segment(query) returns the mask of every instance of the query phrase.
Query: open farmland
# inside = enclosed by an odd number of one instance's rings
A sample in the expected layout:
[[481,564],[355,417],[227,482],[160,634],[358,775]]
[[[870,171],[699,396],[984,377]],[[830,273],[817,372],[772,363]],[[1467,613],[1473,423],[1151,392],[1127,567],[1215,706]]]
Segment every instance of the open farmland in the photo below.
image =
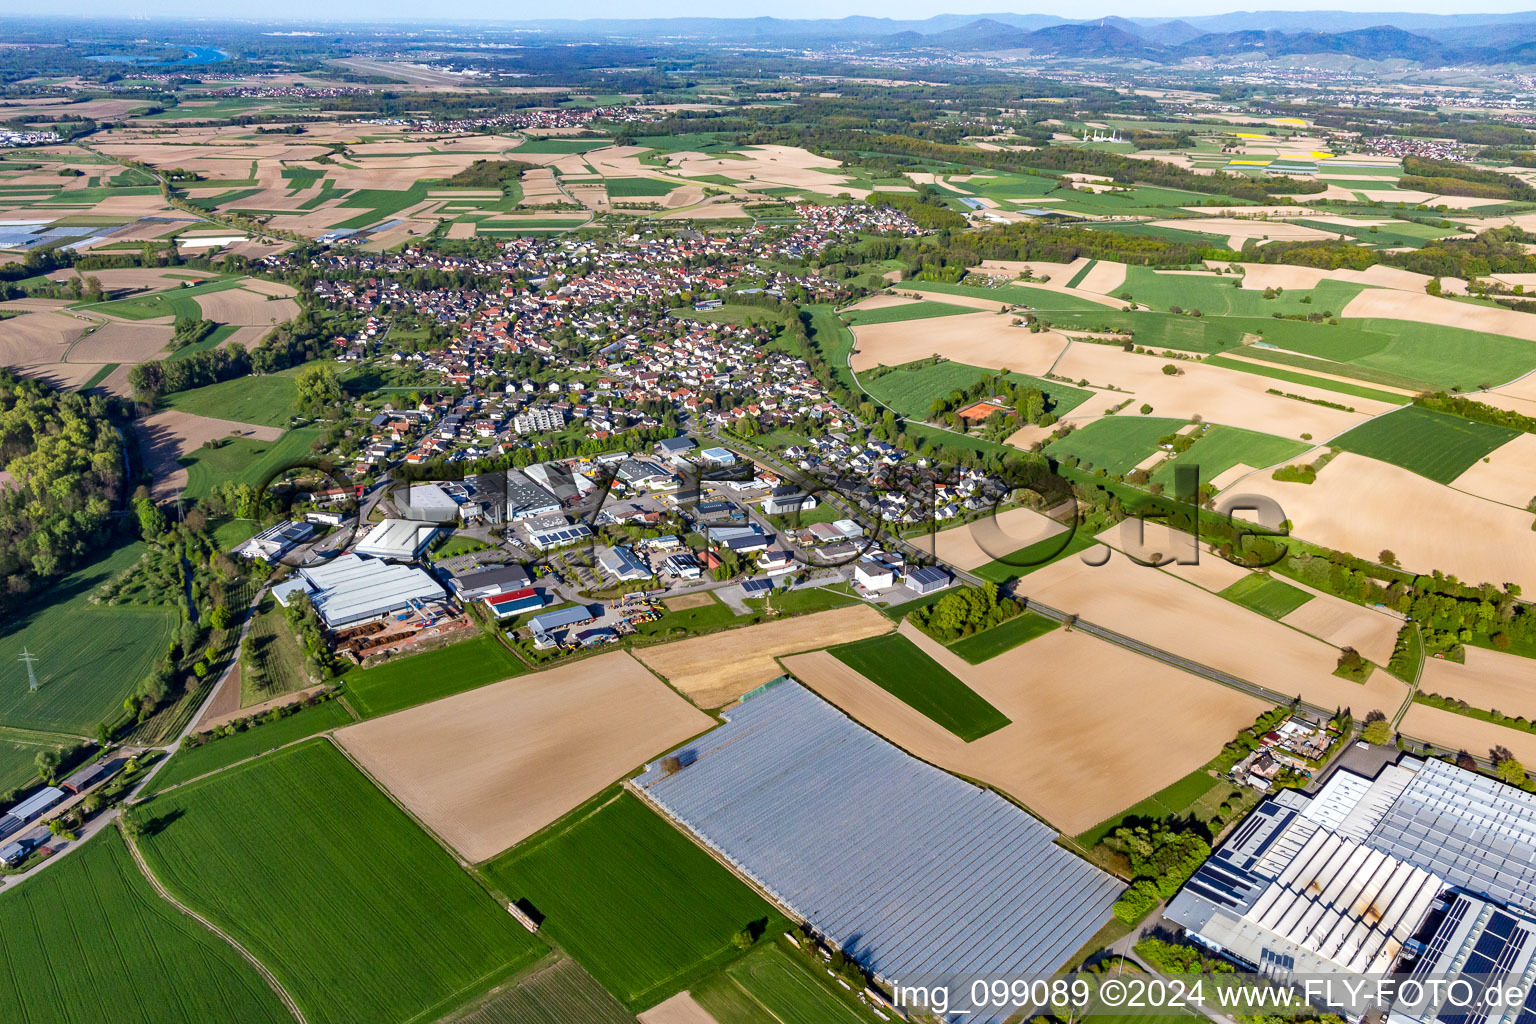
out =
[[1282,619],[1313,599],[1313,595],[1280,579],[1256,573],[1245,577],[1220,592],[1222,596],[1272,619]]
[[[1019,589],[1030,598],[1202,664],[1259,685],[1281,698],[1300,697],[1319,707],[1352,707],[1360,715],[1375,709],[1389,713],[1401,705],[1407,691],[1384,672],[1375,672],[1363,686],[1335,676],[1339,649],[1225,599],[1165,571],[1141,566],[1116,550],[1103,565],[1089,566],[1076,559],[1065,559],[1025,577]],[[1264,651],[1263,658],[1254,658],[1255,649]],[[1040,640],[1023,649],[1036,650]]]
[[537,959],[544,949],[326,740],[315,740],[256,760],[154,798],[139,812],[154,823],[141,843],[152,870],[170,892],[236,938],[270,969],[315,1024],[376,1024],[444,1013]]
[[626,791],[609,794],[483,868],[488,879],[514,901],[527,901],[543,919],[540,927],[633,1011],[654,1005],[740,953],[732,944],[733,936],[750,927],[758,934],[776,935],[785,926],[781,915],[710,856]]
[[875,324],[921,320],[974,312],[968,307],[938,302],[926,301],[879,307],[851,310],[844,314],[850,326],[857,327]]
[[1473,464],[1452,482],[1452,487],[1484,498],[1525,509],[1536,496],[1536,480],[1532,479],[1531,467],[1536,464],[1536,434],[1522,433]]
[[340,702],[332,700],[294,712],[274,722],[256,725],[234,734],[209,740],[196,747],[183,743],[154,777],[148,789],[151,793],[162,791],[317,734],[350,724],[354,721]]
[[[1328,462],[1312,485],[1278,482],[1265,475],[1250,477],[1243,485],[1244,492],[1272,497],[1283,507],[1297,537],[1336,549],[1372,556],[1384,549],[1393,551],[1403,566],[1420,573],[1438,569],[1471,584],[1513,582],[1536,593],[1536,570],[1527,559],[1509,558],[1509,552],[1525,550],[1531,539],[1531,513],[1448,488],[1406,469],[1347,452]],[[1403,515],[1403,509],[1413,509],[1414,515]]]
[[[902,634],[1012,721],[1011,725],[967,744],[825,651],[785,658],[785,669],[859,722],[926,761],[1003,790],[1070,835],[1080,832],[1203,765],[1269,704],[1074,631],[1056,630],[974,666],[906,623]],[[1150,748],[1136,740],[1152,733],[1166,740]]]
[[164,1024],[205,1024],[210,1021],[239,1021],[243,1024],[290,1024],[292,1017],[264,980],[234,949],[156,895],[116,830],[109,826],[61,863],[20,887],[0,894],[0,923],[8,969],[0,977],[0,1017],[13,1024],[93,1024],[122,1018],[127,1007],[136,1018]]
[[242,278],[216,278],[205,283],[136,295],[80,307],[82,311],[98,313],[125,320],[140,321],[174,316],[198,319],[205,315],[200,303],[203,299],[221,291],[239,288],[243,282]]
[[1007,369],[1028,374],[1041,374],[1049,369],[1065,345],[1065,338],[1053,332],[1032,333],[1024,327],[1012,327],[1010,317],[978,312],[926,320],[905,320],[853,328],[855,346],[850,364],[857,373],[881,365],[896,366],[938,354],[959,363],[995,369]]
[[1219,424],[1210,427],[1185,452],[1174,455],[1160,464],[1152,476],[1153,481],[1172,489],[1176,467],[1191,466],[1198,467],[1200,483],[1213,483],[1235,467],[1261,468],[1288,462],[1311,450],[1308,443]]
[[872,1019],[868,1012],[855,1009],[850,1001],[835,994],[830,982],[795,961],[787,950],[776,943],[764,946],[692,988],[691,997],[719,1024],[743,1024],[763,1020],[773,1020],[790,1024],[868,1024]]
[[788,654],[846,643],[889,632],[892,624],[878,612],[863,604],[855,606],[779,620],[670,643],[637,651],[635,655],[700,707],[719,707],[780,674],[776,659]]
[[0,725],[87,735],[99,721],[113,721],[122,711],[122,700],[164,653],[177,619],[173,609],[156,606],[98,605],[90,603],[93,590],[136,563],[146,548],[138,543],[124,546],[78,570],[38,595],[19,613],[6,619],[0,642],[0,664],[13,666],[25,648],[37,657],[38,692],[29,692],[23,677],[0,689]]
[[1058,546],[1068,544],[1070,539],[1060,537],[1067,527],[1040,513],[1026,507],[1016,507],[972,522],[912,538],[911,543],[919,550],[963,570],[977,569],[996,560],[1006,560],[1023,552],[1038,548],[1041,557],[1048,555]]
[[891,633],[831,649],[831,654],[857,672],[884,688],[964,741],[969,742],[1010,725],[1008,718],[900,634]]
[[[1163,356],[1129,353],[1115,346],[1074,342],[1055,366],[1054,374],[1076,381],[1084,380],[1098,388],[1117,388],[1121,394],[1100,392],[1080,409],[1068,415],[1068,421],[1078,421],[1129,399],[1132,405],[1119,415],[1132,416],[1142,403],[1153,405],[1153,416],[1189,420],[1199,415],[1206,423],[1229,425],[1302,441],[1305,433],[1317,438],[1332,437],[1364,421],[1370,415],[1390,410],[1401,402],[1381,403],[1360,399],[1340,404],[1337,393],[1324,388],[1299,384],[1275,389],[1274,382],[1261,376],[1206,363],[1184,360],[1174,362]],[[1352,406],[1354,413],[1318,404],[1313,400]],[[1250,346],[1243,350],[1245,354],[1276,354]],[[1285,393],[1300,395],[1303,400],[1285,397]],[[1267,324],[1286,324],[1291,322],[1268,320]]]
[[470,861],[482,861],[529,837],[660,751],[708,727],[710,719],[676,695],[626,653],[615,652],[510,679],[342,730],[336,738],[362,765],[421,820]]
[[1428,658],[1424,664],[1420,688],[1422,692],[1460,700],[1477,709],[1499,712],[1512,718],[1536,719],[1536,680],[1530,660],[1515,655],[1468,646],[1465,650],[1465,664],[1460,664],[1441,658]]
[[373,718],[514,676],[526,671],[527,667],[494,638],[478,635],[437,650],[390,660],[380,665],[350,670],[344,678],[348,701],[362,718]]
[[1399,728],[1401,735],[1453,751],[1464,750],[1478,757],[1490,758],[1496,749],[1507,750],[1515,759],[1525,763],[1536,763],[1536,735],[1523,729],[1509,727],[1455,712],[1415,702],[1404,716]]
[[1058,628],[1059,623],[1036,614],[1026,611],[1000,624],[949,644],[949,649],[973,665],[982,663]]
[[1187,425],[1185,421],[1151,416],[1143,417],[1123,415],[1101,418],[1075,430],[1049,446],[1050,455],[1058,459],[1068,456],[1076,457],[1084,469],[1103,469],[1111,475],[1121,475],[1129,472],[1158,451],[1159,438],[1175,433]]
[[[195,448],[176,461],[185,468],[185,491],[188,498],[209,496],[217,486],[228,481],[256,486],[266,481],[282,469],[315,461],[315,454],[311,446],[323,435],[319,428],[305,427],[283,432],[275,441],[236,437],[215,448]],[[157,477],[157,487],[174,487],[179,480],[174,472],[163,482]]]
[[294,379],[298,370],[286,370],[275,373],[238,378],[168,395],[161,402],[169,408],[196,415],[273,427],[286,427],[297,410],[297,391]]
[[1365,423],[1332,441],[1333,445],[1354,453],[1402,467],[1443,484],[1451,483],[1481,459],[1518,436],[1518,431],[1415,406],[1410,406]]
[[[224,472],[216,474],[220,479],[199,481],[201,485],[193,494],[206,493],[215,484],[236,475],[243,476],[251,472],[250,458],[268,449],[283,436],[282,431],[274,427],[195,415],[176,409],[164,409],[135,421],[134,425],[143,459],[154,478],[157,499],[169,498],[189,486],[188,466],[200,468],[204,477],[214,463],[224,463]],[[209,441],[224,442],[219,448],[207,449],[202,446]]]
[[[865,390],[882,403],[905,417],[923,420],[928,416],[933,401],[954,391],[968,389],[979,381],[993,375],[994,371],[961,363],[948,361],[917,368],[898,368],[878,376],[865,375],[860,381]],[[1083,403],[1092,393],[1063,383],[1011,372],[1008,379],[1017,386],[1038,388],[1047,398],[1047,410],[1060,417]]]
[[578,1021],[588,1024],[633,1024],[634,1018],[623,1007],[574,961],[562,956],[557,956],[469,1010],[445,1019],[444,1024],[567,1024]]

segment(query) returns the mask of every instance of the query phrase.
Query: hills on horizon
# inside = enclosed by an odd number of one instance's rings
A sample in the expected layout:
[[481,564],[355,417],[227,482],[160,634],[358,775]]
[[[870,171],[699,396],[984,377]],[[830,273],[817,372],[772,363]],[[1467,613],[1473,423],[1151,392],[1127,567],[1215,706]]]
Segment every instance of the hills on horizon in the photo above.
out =
[[[1529,63],[1536,38],[1536,11],[1455,15],[1329,11],[1244,11],[1209,16],[1070,19],[1045,14],[940,14],[919,21],[859,16],[830,19],[727,18],[547,19],[526,23],[544,34],[562,38],[609,36],[664,38],[689,37],[724,42],[801,44],[813,40],[897,51],[935,49],[962,52],[1019,50],[1060,57],[1124,57],[1168,63],[1200,56],[1333,54],[1371,60],[1401,59],[1422,64],[1470,64]],[[1489,26],[1500,26],[1498,44],[1488,45]]]

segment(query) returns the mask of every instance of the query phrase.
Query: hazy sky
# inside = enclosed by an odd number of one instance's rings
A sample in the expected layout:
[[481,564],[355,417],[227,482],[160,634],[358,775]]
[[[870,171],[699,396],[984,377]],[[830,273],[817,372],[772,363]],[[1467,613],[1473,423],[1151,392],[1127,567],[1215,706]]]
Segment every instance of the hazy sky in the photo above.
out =
[[1235,10],[1326,10],[1412,12],[1455,14],[1536,10],[1536,0],[1474,0],[1466,5],[1443,0],[1299,0],[1272,2],[1245,0],[1179,0],[1153,6],[1142,0],[1094,0],[1078,5],[973,1],[959,6],[936,4],[928,0],[695,0],[566,0],[558,3],[500,2],[489,0],[329,0],[321,4],[310,0],[201,0],[193,5],[180,0],[23,0],[0,0],[0,14],[137,17],[148,16],[194,16],[250,19],[257,10],[262,19],[389,20],[429,21],[435,18],[478,19],[505,21],[545,18],[632,18],[681,16],[823,18],[855,14],[901,18],[924,18],[939,13],[1048,13],[1077,19],[1109,15],[1169,17],[1224,13]]

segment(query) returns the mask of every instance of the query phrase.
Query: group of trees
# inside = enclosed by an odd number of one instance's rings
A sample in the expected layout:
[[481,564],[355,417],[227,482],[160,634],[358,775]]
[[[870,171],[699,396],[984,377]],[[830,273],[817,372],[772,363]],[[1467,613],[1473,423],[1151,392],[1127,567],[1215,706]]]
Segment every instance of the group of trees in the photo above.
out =
[[936,192],[929,185],[918,185],[916,193],[873,192],[865,200],[872,205],[882,205],[901,211],[918,227],[930,231],[942,229],[963,229],[967,223],[965,216],[943,205]]
[[[928,419],[935,421],[947,421],[954,427],[961,427],[957,410],[984,398],[994,398],[1011,409],[1010,413],[1023,423],[1050,426],[1057,422],[1048,397],[1036,386],[1013,382],[1007,370],[981,376],[976,383],[965,389],[958,389],[931,402]],[[1010,412],[1004,411],[992,415],[1007,417]]]
[[197,343],[208,337],[219,325],[211,319],[179,316],[175,319],[170,347],[174,350],[183,348]]
[[1404,189],[1428,191],[1440,194],[1526,201],[1536,200],[1536,189],[1515,176],[1456,161],[1433,159],[1410,155],[1403,158],[1404,174],[1397,186]]
[[193,353],[183,358],[171,360],[156,360],[135,365],[129,372],[129,384],[136,400],[150,406],[164,395],[201,387],[251,373],[252,363],[250,355],[242,345],[236,344]]
[[1419,394],[1415,397],[1414,404],[1429,409],[1454,415],[1467,419],[1530,433],[1536,433],[1536,417],[1482,403],[1468,398],[1452,395],[1445,392]]
[[968,586],[951,591],[930,606],[913,611],[910,615],[916,625],[943,643],[949,643],[999,624],[1020,614],[1024,609],[1023,603],[1011,598],[1000,598],[997,587],[990,583],[977,586]]
[[308,594],[294,594],[284,612],[285,618],[306,658],[306,665],[313,678],[327,679],[336,676],[343,669],[343,663],[333,652],[325,637],[323,624]]
[[1134,881],[1113,907],[1116,916],[1129,923],[1136,923],[1161,902],[1173,896],[1211,854],[1208,838],[1174,820],[1160,820],[1119,827],[1102,841],[1104,846],[1121,854],[1127,859]]
[[113,423],[111,403],[104,397],[57,391],[46,385],[0,368],[0,464],[11,481],[0,489],[0,574],[6,585],[0,593],[0,610],[8,611],[22,601],[35,583],[69,571],[111,536],[111,512],[121,499],[124,482],[123,442]]

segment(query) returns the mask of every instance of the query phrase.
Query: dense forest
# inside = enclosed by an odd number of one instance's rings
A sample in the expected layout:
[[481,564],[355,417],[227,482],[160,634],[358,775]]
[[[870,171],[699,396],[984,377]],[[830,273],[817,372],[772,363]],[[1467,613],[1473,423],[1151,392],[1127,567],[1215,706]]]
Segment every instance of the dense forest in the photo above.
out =
[[120,499],[124,483],[124,445],[111,420],[107,398],[62,392],[0,369],[0,462],[6,479],[0,486],[0,574],[5,581],[0,610],[10,611],[36,583],[71,570],[108,537],[111,511]]

